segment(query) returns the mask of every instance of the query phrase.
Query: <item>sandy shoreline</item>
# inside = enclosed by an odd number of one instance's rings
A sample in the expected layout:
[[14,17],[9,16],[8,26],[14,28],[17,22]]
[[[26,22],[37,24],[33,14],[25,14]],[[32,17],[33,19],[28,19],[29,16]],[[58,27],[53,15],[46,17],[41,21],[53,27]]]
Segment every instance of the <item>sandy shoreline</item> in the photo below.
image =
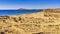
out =
[[3,16],[5,17],[1,16],[0,17],[0,33],[9,34],[39,34],[37,33],[44,34],[59,34],[60,32],[60,13],[54,12],[53,10],[53,13],[49,12],[51,10],[47,10],[40,12],[31,14],[27,14],[14,16]]

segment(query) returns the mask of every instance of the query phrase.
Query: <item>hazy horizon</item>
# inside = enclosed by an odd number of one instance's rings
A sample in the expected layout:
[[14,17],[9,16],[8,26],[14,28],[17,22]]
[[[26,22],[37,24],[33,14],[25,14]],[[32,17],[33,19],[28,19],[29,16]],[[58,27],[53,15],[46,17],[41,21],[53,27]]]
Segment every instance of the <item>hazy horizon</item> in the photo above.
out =
[[60,0],[0,0],[0,9],[17,9],[21,8],[28,9],[38,9],[51,8],[60,8]]

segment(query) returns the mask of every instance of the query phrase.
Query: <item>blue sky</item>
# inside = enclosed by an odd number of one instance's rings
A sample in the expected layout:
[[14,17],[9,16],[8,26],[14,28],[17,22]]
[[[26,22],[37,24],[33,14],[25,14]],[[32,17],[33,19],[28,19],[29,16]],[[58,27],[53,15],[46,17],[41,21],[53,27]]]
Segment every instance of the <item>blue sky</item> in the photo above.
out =
[[36,9],[49,8],[60,8],[60,0],[0,0],[0,9],[17,9],[21,8],[32,9]]

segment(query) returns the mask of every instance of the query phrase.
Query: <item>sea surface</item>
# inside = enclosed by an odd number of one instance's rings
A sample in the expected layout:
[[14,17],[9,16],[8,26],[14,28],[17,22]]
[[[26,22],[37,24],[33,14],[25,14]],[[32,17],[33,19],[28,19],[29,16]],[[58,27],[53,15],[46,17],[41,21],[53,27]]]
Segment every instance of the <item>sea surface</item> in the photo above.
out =
[[41,12],[43,10],[0,10],[0,16],[7,16],[16,15],[27,14],[32,13]]

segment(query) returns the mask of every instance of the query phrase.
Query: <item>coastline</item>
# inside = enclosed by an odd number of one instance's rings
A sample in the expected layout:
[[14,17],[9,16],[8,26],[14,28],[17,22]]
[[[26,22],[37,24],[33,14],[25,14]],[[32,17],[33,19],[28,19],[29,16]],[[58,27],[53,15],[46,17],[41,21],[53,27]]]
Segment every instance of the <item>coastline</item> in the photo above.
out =
[[[12,16],[8,16],[2,17],[4,16],[1,17],[0,15],[0,26],[2,27],[1,30],[0,28],[1,32],[7,30],[9,30],[7,31],[8,33],[4,32],[4,33],[9,34],[9,32],[10,31],[12,32],[10,33],[17,34],[15,33],[21,34],[19,33],[24,34],[29,34],[27,33],[31,34],[42,33],[47,34],[48,32],[48,34],[52,33],[53,31],[53,34],[60,33],[60,32],[56,32],[56,31],[60,31],[59,29],[60,29],[59,25],[60,27],[60,12],[59,14],[56,10],[56,13],[54,10],[52,14],[51,12],[52,12],[50,8],[49,10],[47,10],[40,12],[29,14],[18,15]],[[3,28],[3,29],[2,30],[2,28]],[[57,29],[56,30],[56,28],[57,28]],[[17,31],[18,31],[18,32],[17,33]],[[51,33],[49,33],[49,32],[50,32]]]

